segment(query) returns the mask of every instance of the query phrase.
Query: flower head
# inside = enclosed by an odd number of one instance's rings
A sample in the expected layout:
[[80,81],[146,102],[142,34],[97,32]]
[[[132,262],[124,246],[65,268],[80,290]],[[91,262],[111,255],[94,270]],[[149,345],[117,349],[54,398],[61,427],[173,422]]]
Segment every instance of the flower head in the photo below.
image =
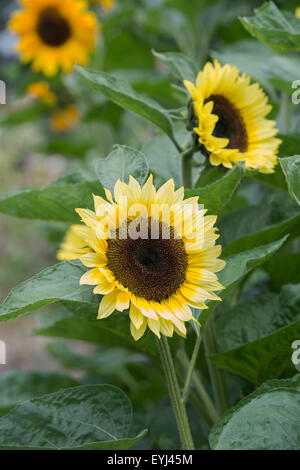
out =
[[51,121],[51,125],[52,131],[57,133],[70,131],[78,122],[80,118],[80,112],[76,106],[69,105],[53,113]]
[[20,37],[17,49],[25,63],[32,62],[32,66],[35,71],[40,71],[49,76],[55,75],[61,67],[64,72],[70,72],[75,63],[86,66],[89,54],[95,45],[97,25],[97,20],[95,14],[87,10],[86,0],[20,0],[23,9],[14,13],[9,23],[9,28]]
[[136,341],[143,335],[147,327],[157,335],[172,336],[174,331],[185,337],[186,333],[185,322],[193,320],[192,307],[200,309],[207,308],[205,301],[209,299],[220,300],[214,292],[223,288],[219,282],[215,273],[221,270],[225,263],[218,259],[222,246],[216,246],[215,242],[218,237],[215,226],[216,216],[204,216],[206,211],[199,208],[197,203],[198,197],[184,200],[184,191],[182,187],[175,191],[172,178],[156,191],[151,175],[142,188],[134,178],[130,177],[128,185],[119,180],[115,185],[113,198],[110,192],[106,190],[107,201],[98,196],[94,196],[95,212],[85,209],[76,209],[82,220],[90,230],[84,236],[84,244],[93,251],[80,256],[81,262],[90,269],[82,276],[80,283],[95,286],[93,292],[103,296],[99,306],[98,319],[104,319],[116,310],[121,312],[129,308],[132,335]]
[[85,246],[85,242],[84,240],[90,232],[92,230],[88,227],[83,225],[77,224],[70,227],[66,233],[63,241],[57,254],[57,259],[62,261],[69,260],[78,259],[81,255],[92,252],[92,248]]
[[37,98],[43,102],[48,105],[52,105],[56,103],[57,99],[55,93],[51,91],[49,84],[46,82],[42,81],[40,82],[35,82],[30,84],[27,89],[27,93]]
[[193,131],[198,137],[199,144],[203,146],[208,153],[211,165],[221,165],[231,169],[233,163],[244,160],[246,168],[258,169],[263,173],[272,173],[277,162],[277,150],[281,141],[275,137],[278,131],[275,127],[276,122],[265,118],[271,109],[267,97],[257,83],[250,85],[250,78],[244,74],[240,75],[237,68],[229,65],[222,66],[215,60],[213,64],[208,62],[198,76],[195,84],[185,80],[184,83],[191,96],[192,115],[191,119]]

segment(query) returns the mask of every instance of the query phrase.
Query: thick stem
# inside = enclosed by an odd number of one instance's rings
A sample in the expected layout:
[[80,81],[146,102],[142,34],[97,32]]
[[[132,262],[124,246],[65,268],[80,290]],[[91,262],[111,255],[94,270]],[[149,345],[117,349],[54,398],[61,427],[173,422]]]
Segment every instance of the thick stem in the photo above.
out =
[[205,350],[207,358],[209,372],[214,392],[216,403],[218,410],[221,415],[225,413],[228,408],[228,400],[224,374],[215,364],[213,364],[209,357],[217,353],[214,328],[211,317],[207,322],[205,326],[204,333],[203,337]]
[[176,419],[181,440],[184,450],[194,450],[194,446],[189,424],[185,407],[183,402],[181,396],[177,379],[174,365],[168,343],[167,338],[163,335],[158,342],[158,344],[162,363],[165,375],[167,385],[174,412]]

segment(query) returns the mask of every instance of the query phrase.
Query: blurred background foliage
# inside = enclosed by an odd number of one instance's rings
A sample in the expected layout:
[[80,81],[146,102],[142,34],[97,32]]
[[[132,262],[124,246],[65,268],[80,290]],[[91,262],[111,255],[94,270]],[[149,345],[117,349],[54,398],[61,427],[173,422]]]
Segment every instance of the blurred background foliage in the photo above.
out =
[[[238,19],[239,16],[252,16],[254,8],[261,6],[261,1],[163,0],[116,0],[114,9],[108,13],[93,5],[101,24],[100,38],[90,64],[91,68],[112,73],[129,81],[135,90],[146,94],[160,102],[162,106],[171,110],[187,100],[166,67],[152,54],[151,49],[158,51],[181,51],[190,57],[200,68],[207,59],[215,57],[236,65],[262,83],[274,104],[273,114],[278,120],[280,132],[286,132],[284,117],[279,111],[280,92],[288,89],[280,70],[296,79],[292,58],[286,68],[285,57],[280,59],[250,36]],[[0,106],[0,197],[17,188],[43,186],[69,173],[78,172],[88,175],[93,174],[96,160],[107,155],[115,143],[139,148],[157,133],[152,125],[108,101],[100,94],[91,93],[77,76],[57,77],[49,80],[52,89],[58,93],[62,102],[75,104],[80,113],[79,122],[67,132],[57,133],[50,129],[51,109],[26,93],[29,84],[43,79],[43,75],[34,73],[29,66],[21,64],[14,52],[15,37],[5,29],[10,13],[18,7],[16,0],[2,0],[0,8],[0,77],[7,85],[7,104]],[[0,324],[0,338],[6,340],[8,347],[8,364],[0,368],[0,377],[3,372],[16,369],[58,371],[71,370],[74,378],[86,383],[112,383],[120,386],[129,394],[136,412],[136,426],[139,431],[139,413],[147,413],[150,432],[147,438],[149,446],[164,448],[177,448],[179,444],[174,424],[174,435],[170,434],[171,409],[165,397],[166,391],[159,371],[150,367],[150,361],[143,356],[124,348],[105,349],[102,345],[96,346],[92,342],[64,341],[54,342],[41,336],[30,336],[30,331],[38,325],[36,319],[32,316]],[[55,263],[57,249],[68,225],[16,219],[0,214],[0,301],[16,285],[47,266]],[[222,215],[220,226],[224,244],[249,232],[246,222],[239,233],[234,233],[241,215],[238,210],[254,204],[262,207],[261,220],[274,217],[269,208],[277,205],[276,197],[287,198],[284,194],[274,196],[267,185],[257,185],[248,178]],[[282,282],[276,275],[277,269],[275,260],[269,262],[266,269],[257,271],[247,279],[242,298],[246,301],[253,293],[263,295],[267,286],[280,287]],[[252,391],[254,385],[238,376],[233,382],[233,403],[246,393]],[[198,435],[197,448],[207,447],[207,425],[203,420],[191,413],[192,426],[199,427],[199,419],[203,429]],[[299,109],[293,109],[293,118],[290,131],[300,138],[299,124],[300,114]],[[287,246],[282,256],[291,256],[299,249],[297,238]],[[278,6],[294,12],[298,1],[276,1]],[[57,314],[58,306],[47,308],[42,321]],[[294,271],[286,281],[300,282],[299,272]],[[200,357],[204,380],[207,374],[202,347]],[[206,185],[215,169],[208,171],[202,183]],[[2,402],[3,409],[17,402],[7,398],[7,403]],[[157,180],[168,173],[168,168],[163,169]],[[230,295],[222,306],[230,307]],[[269,183],[269,178],[260,176],[261,181]],[[6,387],[0,380],[0,391]],[[233,222],[228,224],[225,219],[231,217]],[[216,309],[216,320],[221,312]],[[220,337],[220,344],[227,339]]]

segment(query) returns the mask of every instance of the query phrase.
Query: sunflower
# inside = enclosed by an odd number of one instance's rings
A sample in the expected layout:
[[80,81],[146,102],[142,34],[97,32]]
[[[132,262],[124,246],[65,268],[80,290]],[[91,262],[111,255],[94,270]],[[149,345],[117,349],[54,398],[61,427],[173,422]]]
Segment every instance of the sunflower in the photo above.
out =
[[231,168],[233,163],[244,160],[246,168],[257,169],[263,173],[272,173],[277,162],[277,150],[281,141],[275,137],[278,131],[275,127],[276,122],[266,118],[271,109],[267,97],[257,83],[250,85],[250,78],[244,74],[240,75],[237,68],[228,64],[222,67],[216,59],[213,64],[208,62],[197,76],[196,85],[186,80],[184,83],[191,97],[191,126],[198,139],[199,143],[208,152],[210,163],[216,166],[221,164],[227,168]]
[[78,122],[80,118],[80,112],[77,107],[73,106],[74,105],[69,105],[53,113],[51,121],[51,128],[53,132],[57,133],[70,131]]
[[9,28],[21,37],[17,49],[24,63],[32,62],[32,66],[35,71],[41,71],[48,76],[54,76],[61,67],[64,72],[70,72],[75,64],[87,65],[89,54],[95,45],[97,25],[97,20],[95,14],[87,10],[86,0],[20,0],[23,9],[14,13],[9,23]]
[[30,84],[27,89],[27,93],[37,98],[43,102],[48,105],[52,105],[56,103],[57,99],[56,95],[52,92],[48,83],[43,81],[41,82],[35,82]]
[[90,234],[90,228],[80,224],[76,224],[71,226],[66,233],[63,241],[57,254],[57,259],[62,261],[67,260],[71,260],[79,258],[81,255],[86,254],[92,252],[91,248],[85,245],[84,239]]
[[[215,242],[218,237],[215,226],[216,216],[204,216],[205,212],[198,207],[198,196],[185,200],[183,187],[175,191],[173,179],[169,180],[158,191],[154,188],[151,175],[143,187],[131,176],[128,185],[118,180],[114,189],[114,200],[110,191],[106,190],[107,201],[98,196],[94,196],[95,212],[87,209],[76,209],[82,220],[91,231],[83,235],[85,245],[91,248],[92,252],[80,256],[81,263],[90,269],[81,277],[80,283],[95,286],[93,292],[103,296],[99,306],[98,319],[104,319],[116,310],[121,312],[128,309],[131,322],[130,329],[133,337],[136,341],[143,335],[147,327],[158,336],[172,336],[174,331],[185,338],[186,332],[185,322],[194,320],[191,307],[201,309],[207,308],[205,300],[221,300],[214,292],[224,287],[219,283],[215,273],[221,270],[225,263],[217,257],[221,254],[221,246],[216,246]],[[139,213],[138,218],[132,215],[136,206]]]

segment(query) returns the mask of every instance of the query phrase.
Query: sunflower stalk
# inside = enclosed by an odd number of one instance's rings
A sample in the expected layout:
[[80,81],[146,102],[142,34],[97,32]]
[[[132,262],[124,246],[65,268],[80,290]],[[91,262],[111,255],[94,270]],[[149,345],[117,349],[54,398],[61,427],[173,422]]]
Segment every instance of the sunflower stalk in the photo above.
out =
[[[193,367],[192,363],[193,361],[193,355],[190,363],[185,351],[181,351],[178,358],[182,366],[185,370],[188,369],[188,371],[183,393],[183,401],[187,400],[188,396],[191,395],[190,387],[190,383],[193,382],[195,388],[205,407],[205,410],[209,416],[209,420],[211,426],[218,421],[219,415],[211,399]],[[189,384],[189,378],[190,377],[191,381]],[[195,348],[193,353],[194,355]]]
[[222,416],[226,412],[229,407],[228,402],[227,390],[224,378],[223,372],[210,360],[210,356],[217,354],[215,333],[211,317],[207,322],[205,326],[203,338],[204,344],[207,360],[210,377],[214,392],[215,399],[218,411]]
[[173,361],[167,338],[163,334],[161,338],[158,342],[158,345],[167,385],[176,420],[182,444],[184,450],[193,450],[195,449],[192,436],[184,403],[182,399],[177,378]]
[[195,150],[193,146],[182,153],[182,182],[185,188],[191,188],[192,186],[192,161],[193,155]]
[[[190,362],[189,364],[187,359],[188,369],[188,370],[184,387],[182,394],[182,398],[185,403],[187,399],[188,399],[190,387],[198,355],[201,343],[202,338],[200,334],[196,337],[196,341]],[[187,360],[186,355],[185,351],[183,351],[183,355],[184,355]]]

